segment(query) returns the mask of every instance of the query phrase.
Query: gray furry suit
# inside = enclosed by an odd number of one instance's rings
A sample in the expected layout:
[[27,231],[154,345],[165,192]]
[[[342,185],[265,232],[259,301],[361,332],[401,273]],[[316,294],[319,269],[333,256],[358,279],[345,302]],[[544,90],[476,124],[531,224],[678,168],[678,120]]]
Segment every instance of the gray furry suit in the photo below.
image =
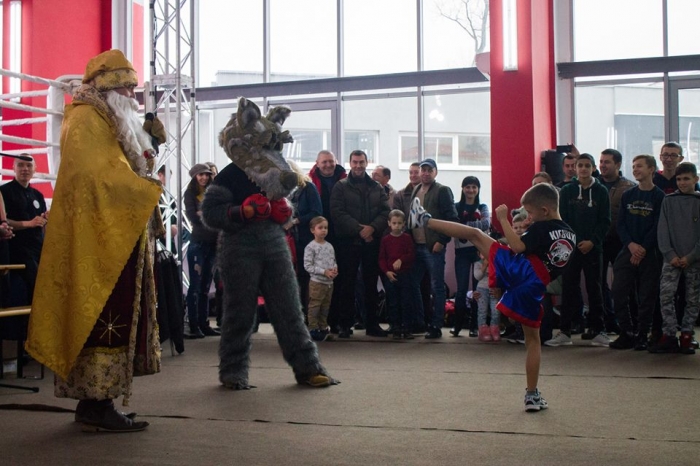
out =
[[248,379],[251,339],[257,308],[257,297],[262,295],[285,360],[293,369],[297,383],[320,387],[336,384],[320,362],[317,347],[311,339],[304,322],[296,277],[282,225],[290,213],[284,197],[293,191],[297,184],[297,176],[280,155],[283,144],[292,140],[287,131],[281,132],[281,126],[291,110],[285,107],[275,107],[264,118],[256,105],[244,98],[240,98],[238,110],[221,133],[219,141],[233,162],[222,170],[207,191],[202,204],[202,218],[206,225],[221,232],[217,257],[224,288],[219,377],[224,386],[234,389],[247,389],[252,387]]

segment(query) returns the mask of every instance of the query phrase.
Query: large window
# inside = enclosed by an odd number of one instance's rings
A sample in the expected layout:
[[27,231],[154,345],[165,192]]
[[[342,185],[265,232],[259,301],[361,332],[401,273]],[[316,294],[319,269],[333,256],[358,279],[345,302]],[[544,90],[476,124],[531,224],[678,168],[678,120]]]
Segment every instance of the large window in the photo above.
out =
[[475,66],[475,54],[489,51],[489,26],[488,1],[480,0],[465,1],[461,0],[435,0],[424,2],[423,28],[424,34],[424,69],[428,70]]
[[197,87],[204,87],[218,85],[238,84],[242,82],[263,82],[263,1],[253,1],[207,0],[199,2],[200,27],[197,45],[199,61],[199,74],[197,78]]
[[271,38],[270,71],[270,81],[280,81],[333,77],[337,75],[337,53],[336,2],[325,0],[270,0],[270,34]]
[[416,4],[415,0],[353,0],[344,2],[344,32],[345,52],[344,74],[348,76],[367,75],[417,71],[417,56],[416,47],[417,41]]
[[700,2],[697,0],[667,0],[668,8],[668,55],[679,55],[700,54],[700,29],[697,24],[700,19]]
[[360,149],[367,153],[370,163],[378,163],[392,168],[396,167],[399,157],[399,135],[404,131],[415,131],[417,124],[417,97],[378,98],[365,100],[353,100],[345,101],[343,105],[345,127],[343,152],[341,160],[347,162],[349,153],[353,150]]
[[633,156],[643,154],[658,155],[658,150],[664,139],[664,114],[663,87],[658,83],[630,85],[605,85],[576,87],[576,146],[582,152],[589,152],[598,160],[600,152],[606,148],[615,148],[623,154],[622,171],[628,178],[632,177],[631,168]]
[[574,0],[574,56],[576,61],[634,58],[663,55],[663,47],[662,0]]

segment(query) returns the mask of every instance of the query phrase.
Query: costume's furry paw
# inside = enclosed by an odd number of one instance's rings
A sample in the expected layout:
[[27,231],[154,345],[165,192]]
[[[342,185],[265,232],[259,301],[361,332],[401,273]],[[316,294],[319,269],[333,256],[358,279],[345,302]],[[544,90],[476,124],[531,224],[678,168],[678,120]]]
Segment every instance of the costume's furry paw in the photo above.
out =
[[249,390],[258,387],[248,384],[247,382],[239,381],[237,382],[222,382],[225,387],[230,389],[237,390]]

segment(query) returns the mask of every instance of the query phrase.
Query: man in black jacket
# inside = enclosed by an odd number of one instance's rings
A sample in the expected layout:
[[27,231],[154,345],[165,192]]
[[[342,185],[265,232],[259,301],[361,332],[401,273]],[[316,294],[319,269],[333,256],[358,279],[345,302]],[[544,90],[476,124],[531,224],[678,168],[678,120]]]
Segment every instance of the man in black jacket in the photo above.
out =
[[355,320],[354,293],[358,270],[360,266],[364,285],[366,310],[366,335],[382,337],[387,334],[379,325],[377,315],[377,282],[379,275],[378,258],[381,235],[386,230],[389,208],[387,194],[379,183],[375,182],[366,172],[368,160],[365,151],[355,150],[350,155],[350,173],[348,177],[337,182],[333,189],[330,202],[331,214],[335,228],[337,259],[339,271],[338,280],[339,287],[340,327],[339,338],[350,338],[350,328]]

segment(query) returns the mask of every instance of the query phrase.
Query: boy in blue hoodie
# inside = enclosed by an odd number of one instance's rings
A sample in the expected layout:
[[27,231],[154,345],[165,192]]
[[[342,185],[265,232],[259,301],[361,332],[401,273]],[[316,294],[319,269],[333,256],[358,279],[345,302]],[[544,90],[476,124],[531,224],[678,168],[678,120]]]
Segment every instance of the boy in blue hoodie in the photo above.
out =
[[588,320],[589,333],[596,336],[590,341],[593,346],[608,346],[610,341],[605,332],[602,293],[602,263],[603,241],[611,223],[610,203],[607,189],[592,175],[595,169],[595,161],[592,155],[584,153],[577,158],[576,165],[577,176],[561,189],[560,196],[559,210],[561,217],[575,232],[578,243],[568,266],[563,273],[563,284],[560,323],[560,332],[553,338],[545,342],[545,346],[555,346],[572,345],[571,334],[571,326],[573,314],[581,306],[580,274],[584,274],[589,307]]

